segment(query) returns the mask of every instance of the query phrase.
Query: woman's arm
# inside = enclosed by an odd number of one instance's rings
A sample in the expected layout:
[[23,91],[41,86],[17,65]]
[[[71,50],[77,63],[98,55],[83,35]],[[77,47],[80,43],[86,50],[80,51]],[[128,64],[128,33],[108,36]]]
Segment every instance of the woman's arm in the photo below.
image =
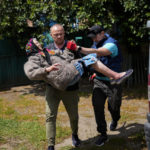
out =
[[30,80],[43,80],[47,74],[48,73],[52,71],[58,70],[57,66],[60,64],[56,63],[58,64],[54,64],[48,67],[47,66],[43,67],[41,67],[41,65],[40,56],[36,55],[34,56],[30,56],[28,60],[24,65],[24,69],[25,73]]

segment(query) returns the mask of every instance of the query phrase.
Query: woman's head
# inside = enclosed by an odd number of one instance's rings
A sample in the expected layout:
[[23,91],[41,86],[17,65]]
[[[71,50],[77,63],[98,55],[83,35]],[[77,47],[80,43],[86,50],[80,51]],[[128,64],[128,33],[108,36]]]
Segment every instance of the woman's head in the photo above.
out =
[[37,40],[36,38],[31,38],[26,45],[26,52],[27,54],[36,53],[40,50],[42,50],[42,46],[41,45]]

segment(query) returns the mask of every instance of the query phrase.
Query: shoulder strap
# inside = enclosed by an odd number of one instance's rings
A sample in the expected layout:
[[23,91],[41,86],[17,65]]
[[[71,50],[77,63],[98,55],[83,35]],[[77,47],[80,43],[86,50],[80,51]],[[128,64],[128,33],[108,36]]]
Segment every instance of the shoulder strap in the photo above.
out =
[[50,55],[46,49],[45,47],[43,50],[43,51],[45,55],[45,58],[49,65],[52,65],[51,58],[50,60]]

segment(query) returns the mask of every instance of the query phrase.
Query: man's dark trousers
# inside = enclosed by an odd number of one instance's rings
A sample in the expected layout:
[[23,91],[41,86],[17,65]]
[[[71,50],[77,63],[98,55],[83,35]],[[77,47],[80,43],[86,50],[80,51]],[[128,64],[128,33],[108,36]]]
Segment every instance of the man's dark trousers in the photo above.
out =
[[120,118],[120,109],[122,98],[122,89],[120,85],[111,85],[109,81],[104,81],[96,79],[94,79],[94,86],[92,100],[95,116],[96,121],[97,125],[97,131],[101,133],[106,133],[107,129],[107,124],[105,118],[105,104],[107,97],[108,99],[108,109],[110,112],[111,116],[114,121],[118,121]]

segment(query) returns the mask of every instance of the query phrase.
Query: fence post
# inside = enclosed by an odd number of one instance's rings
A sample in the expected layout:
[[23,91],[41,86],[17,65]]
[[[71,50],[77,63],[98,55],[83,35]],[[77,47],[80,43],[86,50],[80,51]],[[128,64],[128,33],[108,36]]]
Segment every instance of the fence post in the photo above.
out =
[[[147,144],[148,150],[150,150],[150,35],[149,37],[149,64],[148,79],[148,99],[149,111],[147,115],[147,119],[148,121],[149,122],[145,123],[144,128],[146,140]],[[147,23],[147,27],[150,31],[150,20],[148,20]]]

